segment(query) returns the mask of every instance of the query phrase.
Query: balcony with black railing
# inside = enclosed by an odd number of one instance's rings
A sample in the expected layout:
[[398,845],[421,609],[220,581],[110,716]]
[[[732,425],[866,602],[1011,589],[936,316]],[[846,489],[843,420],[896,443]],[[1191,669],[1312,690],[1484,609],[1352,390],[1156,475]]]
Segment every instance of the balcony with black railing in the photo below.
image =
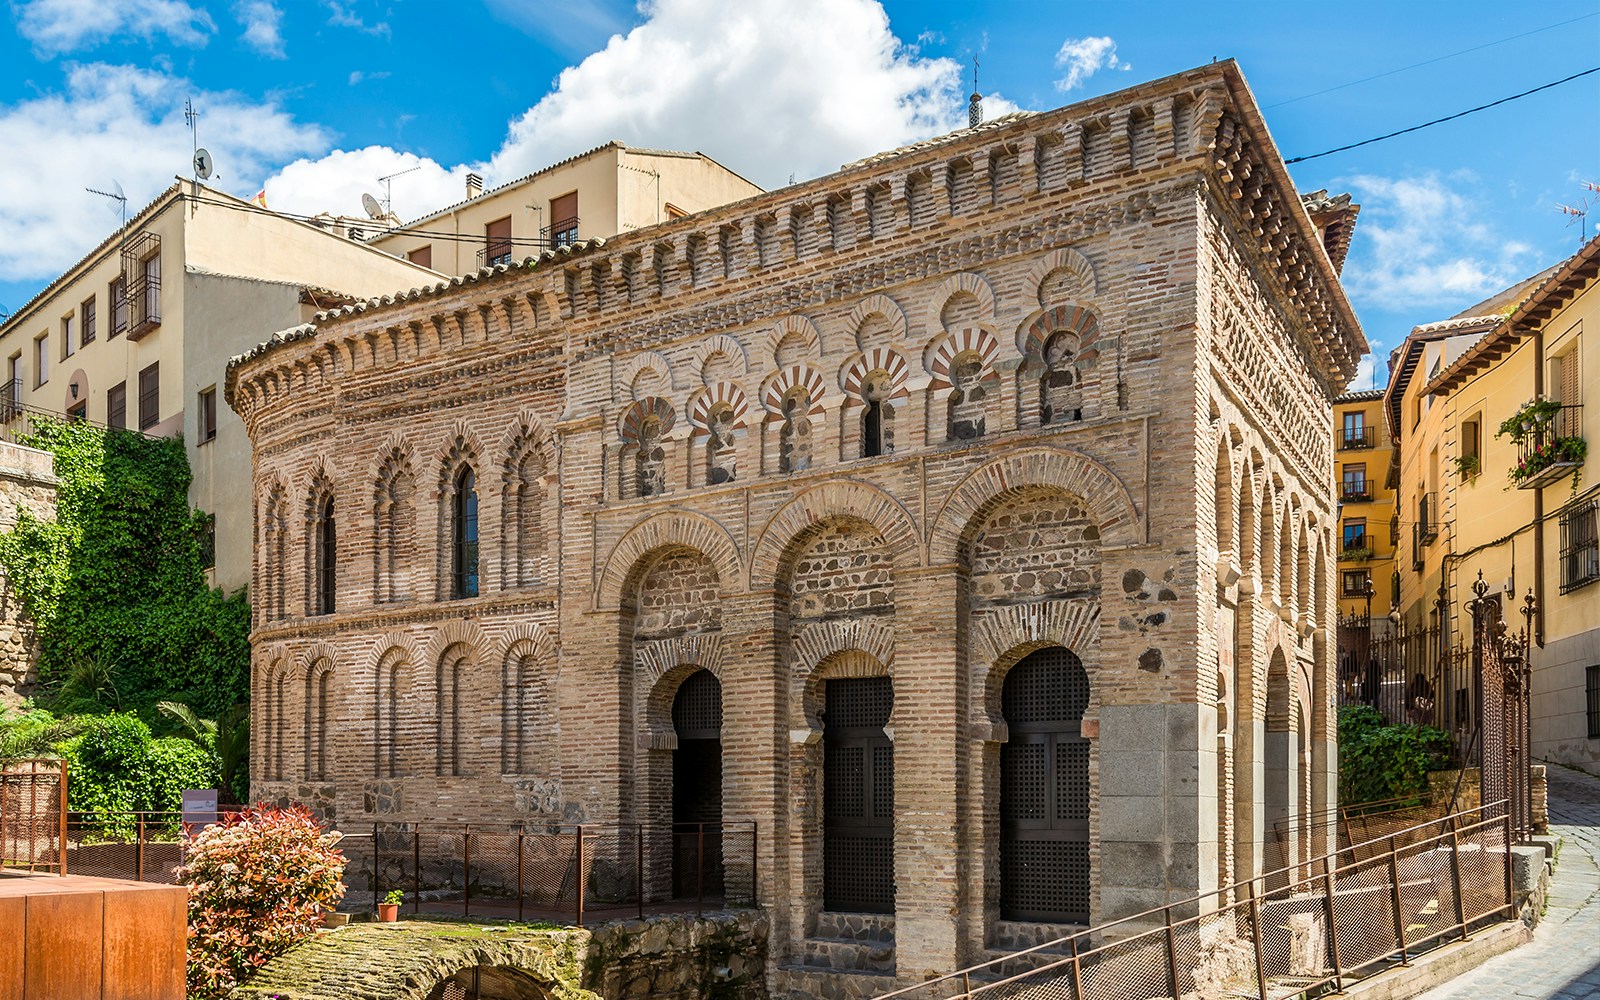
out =
[[1363,478],[1358,479],[1345,479],[1341,481],[1339,501],[1345,503],[1370,502],[1372,498],[1369,480]]
[[1435,493],[1430,492],[1422,494],[1420,498],[1418,508],[1417,537],[1425,544],[1433,541],[1439,533],[1439,514],[1437,497]]
[[1362,450],[1375,448],[1376,442],[1376,428],[1371,426],[1355,426],[1342,428],[1339,439],[1339,450]]
[[570,218],[556,221],[540,230],[540,242],[548,249],[554,250],[564,246],[575,245],[580,239],[580,219],[575,216]]
[[1510,471],[1510,478],[1517,489],[1537,489],[1563,480],[1583,465],[1587,451],[1582,424],[1582,406],[1578,404],[1567,405],[1549,401],[1536,401],[1526,405],[1501,427],[1518,445],[1517,463]]
[[1340,562],[1365,562],[1371,558],[1373,554],[1368,537],[1363,533],[1350,535],[1345,538],[1338,557]]

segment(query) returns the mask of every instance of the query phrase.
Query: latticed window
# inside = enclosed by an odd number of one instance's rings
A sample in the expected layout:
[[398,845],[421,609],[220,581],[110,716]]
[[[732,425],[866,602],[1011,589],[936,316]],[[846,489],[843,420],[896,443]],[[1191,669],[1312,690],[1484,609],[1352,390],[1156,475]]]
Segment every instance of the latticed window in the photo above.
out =
[[1600,579],[1600,533],[1597,529],[1597,510],[1600,506],[1600,498],[1570,504],[1560,515],[1560,534],[1561,592],[1565,593]]
[[463,467],[456,477],[452,506],[452,597],[457,598],[478,597],[478,502],[473,471],[470,467]]
[[1089,680],[1080,659],[1066,648],[1052,647],[1030,654],[1008,672],[1002,692],[1002,708],[1009,734],[1001,752],[1001,907],[1003,919],[1086,924],[1089,917],[1089,744],[1080,731],[1089,696]]
[[826,682],[823,723],[824,765],[824,908],[829,911],[889,913],[894,911],[894,749],[885,732],[893,702],[892,681],[886,677],[834,679]]
[[1600,738],[1600,665],[1586,666],[1586,678],[1585,689],[1586,699],[1587,737],[1593,739]]
[[323,615],[332,614],[335,609],[335,581],[337,569],[337,548],[333,501],[331,496],[326,498],[319,511],[317,525],[315,562],[316,576],[316,593],[315,602],[316,614]]
[[678,688],[672,708],[673,729],[679,741],[673,755],[674,893],[679,897],[722,892],[722,759],[720,738],[723,720],[721,682],[709,671],[701,668],[688,676]]

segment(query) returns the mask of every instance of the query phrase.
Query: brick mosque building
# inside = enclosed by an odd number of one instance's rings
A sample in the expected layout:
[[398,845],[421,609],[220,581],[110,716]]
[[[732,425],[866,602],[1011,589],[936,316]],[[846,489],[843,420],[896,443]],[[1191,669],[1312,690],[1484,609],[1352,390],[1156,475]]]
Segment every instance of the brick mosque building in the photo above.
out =
[[869,968],[852,934],[871,941],[884,971],[910,981],[1079,924],[1138,911],[1262,871],[1268,831],[1287,829],[1289,858],[1320,849],[1301,818],[1334,805],[1332,404],[1367,346],[1336,278],[1356,212],[1346,201],[1298,197],[1237,66],[1226,61],[1047,113],[1012,115],[708,212],[323,314],[231,363],[227,389],[255,444],[254,761],[258,793],[308,800],[344,823],[755,820],[776,976]]

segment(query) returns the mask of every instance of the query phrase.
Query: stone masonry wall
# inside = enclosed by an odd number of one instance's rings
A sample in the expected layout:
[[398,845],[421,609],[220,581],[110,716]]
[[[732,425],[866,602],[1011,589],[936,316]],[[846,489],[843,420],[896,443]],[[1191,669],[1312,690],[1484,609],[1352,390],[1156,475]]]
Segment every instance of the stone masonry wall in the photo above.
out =
[[[48,453],[0,441],[0,532],[9,531],[17,522],[19,512],[26,511],[37,519],[54,520],[57,479],[53,471],[53,459]],[[13,589],[6,583],[0,590],[0,706],[19,703],[27,696],[36,680],[38,649],[33,630]]]

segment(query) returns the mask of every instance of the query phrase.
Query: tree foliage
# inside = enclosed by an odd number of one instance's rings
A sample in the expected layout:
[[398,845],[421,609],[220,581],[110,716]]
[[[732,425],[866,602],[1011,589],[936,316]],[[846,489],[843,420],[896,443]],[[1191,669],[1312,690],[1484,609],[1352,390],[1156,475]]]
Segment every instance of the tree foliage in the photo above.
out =
[[345,858],[335,846],[340,835],[324,831],[309,811],[300,805],[283,808],[257,807],[229,817],[201,832],[188,849],[178,877],[189,888],[189,943],[188,984],[190,997],[213,998],[225,996],[273,957],[314,932],[323,909],[332,908],[343,897]]
[[1400,798],[1423,800],[1428,792],[1428,772],[1447,766],[1451,743],[1447,733],[1431,726],[1408,724],[1390,725],[1376,709],[1364,704],[1341,707],[1338,714],[1339,781],[1340,803],[1346,805]]
[[125,836],[132,833],[135,821],[129,814],[135,812],[175,812],[181,810],[183,790],[215,787],[218,779],[216,756],[187,739],[172,737],[154,739],[148,726],[131,713],[81,717],[81,732],[53,747],[68,764],[69,809],[90,814],[90,822],[105,836]]
[[22,511],[15,529],[0,537],[0,562],[38,631],[41,679],[59,692],[52,707],[68,712],[128,708],[154,720],[154,704],[162,699],[184,702],[206,717],[217,717],[248,698],[248,606],[242,592],[230,597],[206,585],[204,547],[207,518],[187,504],[190,473],[182,442],[96,428],[81,422],[40,420],[21,443],[53,453],[58,484],[56,520],[47,522]]

